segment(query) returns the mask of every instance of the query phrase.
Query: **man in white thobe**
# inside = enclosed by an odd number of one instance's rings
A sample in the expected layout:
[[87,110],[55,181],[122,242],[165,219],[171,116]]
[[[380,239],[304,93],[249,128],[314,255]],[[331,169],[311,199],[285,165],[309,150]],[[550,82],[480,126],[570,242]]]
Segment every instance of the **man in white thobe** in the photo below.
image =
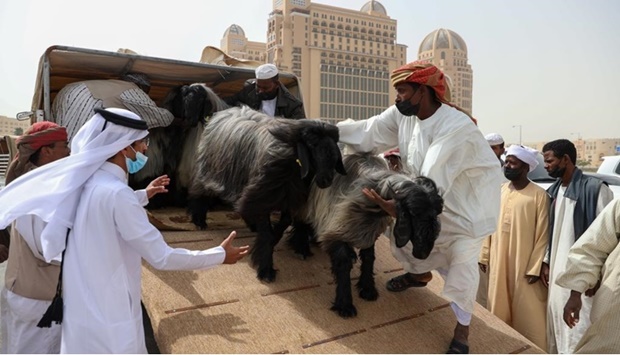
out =
[[[122,109],[96,109],[96,114],[81,128],[73,139],[71,156],[36,170],[29,176],[16,181],[0,192],[0,200],[8,202],[0,207],[0,228],[23,215],[33,214],[48,222],[41,235],[42,252],[46,259],[56,256],[66,249],[63,261],[62,294],[64,298],[64,311],[62,325],[61,353],[146,353],[141,307],[141,263],[142,257],[157,269],[178,270],[190,270],[207,269],[223,263],[234,263],[248,253],[248,247],[235,247],[231,244],[235,231],[218,247],[197,251],[168,247],[162,236],[149,222],[141,201],[127,184],[127,173],[136,173],[146,162],[146,148],[147,124],[132,112]],[[31,193],[28,198],[14,199],[26,191]],[[158,188],[165,190],[163,182]]]
[[560,139],[545,144],[543,151],[546,169],[550,176],[559,179],[547,190],[551,198],[550,215],[550,235],[548,251],[543,263],[541,274],[541,279],[549,288],[547,311],[547,325],[548,353],[574,353],[576,346],[590,325],[590,313],[592,305],[592,298],[583,296],[583,305],[580,322],[572,329],[566,326],[563,319],[563,308],[570,295],[570,289],[559,286],[556,282],[557,278],[565,271],[569,250],[602,210],[613,198],[613,194],[607,185],[597,178],[586,176],[576,166],[576,149],[573,143],[564,139]]
[[[413,286],[424,286],[431,278],[430,270],[436,270],[446,279],[442,295],[451,301],[451,306],[457,318],[457,324],[448,353],[465,353],[469,351],[468,334],[479,280],[478,257],[483,240],[495,231],[500,205],[500,183],[502,176],[499,162],[472,118],[450,104],[444,75],[436,66],[422,62],[412,62],[394,71],[391,78],[397,92],[396,104],[377,116],[359,122],[339,124],[340,141],[357,151],[370,152],[381,152],[398,145],[405,167],[415,176],[421,175],[433,179],[442,193],[444,201],[444,210],[440,216],[441,232],[429,257],[425,261],[413,258],[411,242],[402,248],[396,248],[392,237],[392,250],[395,257],[402,262],[406,273],[389,281],[387,286],[390,291],[400,291]],[[393,215],[386,203],[375,195],[373,199]]]

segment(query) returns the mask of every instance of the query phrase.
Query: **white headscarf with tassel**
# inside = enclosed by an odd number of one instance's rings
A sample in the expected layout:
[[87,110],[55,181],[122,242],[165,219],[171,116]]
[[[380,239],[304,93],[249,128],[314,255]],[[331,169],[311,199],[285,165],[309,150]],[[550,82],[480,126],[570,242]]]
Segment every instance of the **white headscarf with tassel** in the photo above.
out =
[[[35,215],[47,223],[41,236],[44,257],[48,262],[56,257],[64,250],[67,231],[73,225],[83,186],[96,171],[109,159],[134,142],[147,136],[149,131],[122,126],[106,120],[98,113],[83,125],[72,140],[70,156],[45,165],[19,177],[0,191],[0,228],[5,228],[13,221],[24,215]],[[108,108],[106,110],[129,119],[142,120],[139,116],[130,111],[116,108]]]

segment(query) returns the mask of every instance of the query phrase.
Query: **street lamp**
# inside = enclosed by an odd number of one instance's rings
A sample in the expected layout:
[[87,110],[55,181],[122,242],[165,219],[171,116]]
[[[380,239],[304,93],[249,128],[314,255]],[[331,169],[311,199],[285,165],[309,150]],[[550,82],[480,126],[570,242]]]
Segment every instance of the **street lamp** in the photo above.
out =
[[512,128],[514,128],[518,127],[519,129],[519,145],[522,145],[522,125],[513,125]]

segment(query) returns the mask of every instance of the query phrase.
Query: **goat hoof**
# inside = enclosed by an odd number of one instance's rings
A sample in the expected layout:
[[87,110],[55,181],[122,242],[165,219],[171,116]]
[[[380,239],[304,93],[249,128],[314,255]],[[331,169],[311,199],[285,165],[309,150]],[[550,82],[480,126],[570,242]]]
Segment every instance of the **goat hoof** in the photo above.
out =
[[269,283],[274,282],[276,278],[276,270],[272,269],[268,269],[260,270],[258,272],[257,278],[262,281]]
[[377,300],[379,295],[377,290],[374,286],[369,288],[362,288],[359,290],[359,294],[360,298],[361,298],[368,301],[373,301]]
[[206,230],[207,228],[207,224],[206,220],[202,220],[194,218],[192,218],[192,222],[198,229],[202,230]]
[[351,304],[352,305],[345,306],[333,305],[330,310],[337,312],[340,317],[345,318],[349,318],[357,316],[357,311],[355,306]]

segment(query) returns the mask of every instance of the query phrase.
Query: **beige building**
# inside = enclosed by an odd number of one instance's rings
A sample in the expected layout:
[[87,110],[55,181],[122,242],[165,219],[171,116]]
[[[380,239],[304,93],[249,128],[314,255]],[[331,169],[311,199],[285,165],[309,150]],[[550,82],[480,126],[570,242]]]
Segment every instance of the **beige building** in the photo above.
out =
[[[390,72],[406,62],[406,45],[396,44],[397,21],[389,17],[384,6],[376,1],[369,1],[358,11],[314,3],[309,0],[273,0],[273,11],[269,13],[265,62],[276,64],[281,70],[294,73],[300,78],[306,116],[314,118],[327,118],[335,122],[346,118],[363,119],[379,113],[393,103],[395,96],[389,81]],[[246,59],[254,59],[250,53],[234,53],[229,43],[242,31],[239,26],[234,25],[226,31],[221,47],[227,54]]]
[[472,109],[473,87],[473,72],[471,66],[468,62],[467,47],[463,39],[456,32],[446,29],[440,28],[428,34],[420,44],[418,55],[418,60],[425,60],[429,61],[438,67],[449,77],[451,93],[451,101],[458,106],[470,113],[473,113]]
[[[620,138],[579,139],[570,141],[576,146],[578,167],[588,170],[596,170],[601,165],[603,156],[619,155],[618,149],[620,149]],[[532,142],[523,144],[542,152],[542,149],[547,142]]]
[[233,24],[225,31],[220,44],[220,49],[230,56],[241,59],[253,60],[263,62],[265,62],[266,54],[266,44],[263,42],[257,42],[249,41],[245,35],[245,33],[239,25]]
[[7,135],[18,135],[16,130],[21,129],[23,134],[26,130],[30,125],[30,120],[23,121],[19,121],[14,118],[10,118],[6,116],[0,116],[0,137]]

